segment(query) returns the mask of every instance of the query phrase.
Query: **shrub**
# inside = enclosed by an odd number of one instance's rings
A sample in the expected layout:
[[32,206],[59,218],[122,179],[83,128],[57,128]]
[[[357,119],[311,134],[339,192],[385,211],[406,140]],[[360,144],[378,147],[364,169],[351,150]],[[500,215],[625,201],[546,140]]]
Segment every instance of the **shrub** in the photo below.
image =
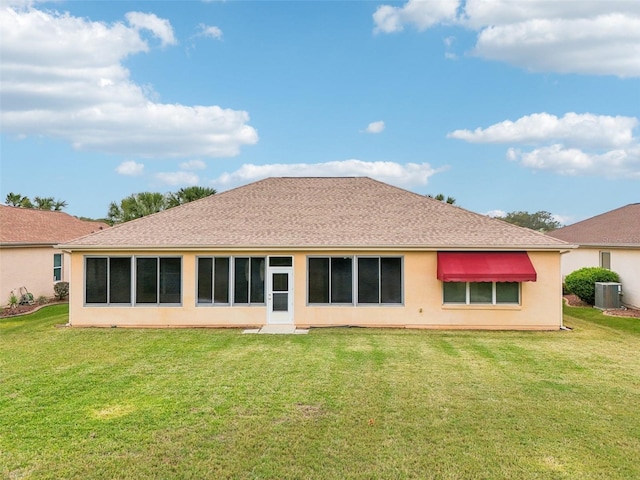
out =
[[48,303],[49,303],[49,299],[45,296],[39,296],[37,300],[38,305],[44,305]]
[[57,282],[54,286],[54,291],[55,297],[59,300],[61,300],[67,297],[69,293],[69,283],[67,282]]
[[9,297],[9,305],[11,309],[17,308],[19,300],[17,296],[12,291]]
[[598,267],[586,267],[581,269],[577,270],[566,276],[565,281],[565,285],[569,292],[576,295],[582,300],[590,305],[594,305],[595,301],[595,282],[620,282],[618,274],[610,270]]

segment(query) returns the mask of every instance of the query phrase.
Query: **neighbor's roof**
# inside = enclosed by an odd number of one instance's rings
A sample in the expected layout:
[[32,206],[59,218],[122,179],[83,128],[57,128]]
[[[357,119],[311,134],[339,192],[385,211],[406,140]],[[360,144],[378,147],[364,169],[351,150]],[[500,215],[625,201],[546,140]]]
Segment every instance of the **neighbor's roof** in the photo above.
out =
[[84,221],[63,212],[49,211],[0,205],[0,245],[53,245],[75,239],[82,236],[108,228],[107,224],[100,222]]
[[129,222],[69,243],[65,248],[113,247],[117,248],[136,247],[229,248],[362,247],[430,247],[441,248],[488,247],[516,249],[520,248],[563,249],[568,244],[542,234],[460,208],[368,178],[341,178],[270,178]]
[[552,237],[581,245],[624,246],[640,246],[640,203],[634,203],[590,218],[548,233]]

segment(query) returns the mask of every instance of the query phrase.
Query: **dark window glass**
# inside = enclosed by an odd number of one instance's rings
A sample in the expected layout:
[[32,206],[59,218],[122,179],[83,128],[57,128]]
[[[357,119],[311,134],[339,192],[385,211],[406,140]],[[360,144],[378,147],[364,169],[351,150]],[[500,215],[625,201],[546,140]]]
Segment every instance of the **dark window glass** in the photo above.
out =
[[109,260],[109,281],[110,303],[131,303],[131,257],[111,257]]
[[136,303],[157,303],[158,270],[157,265],[157,258],[136,258]]
[[276,312],[279,311],[288,311],[288,292],[278,292],[273,294],[273,300],[272,311]]
[[264,303],[265,284],[264,280],[265,270],[265,258],[251,258],[251,277],[250,303]]
[[249,303],[249,258],[235,258],[234,264],[234,303]]
[[358,303],[379,303],[379,258],[358,258]]
[[470,303],[487,303],[491,304],[493,302],[492,298],[492,294],[493,288],[492,282],[470,282],[469,287]]
[[283,266],[287,267],[292,266],[292,257],[270,257],[269,260],[269,265],[274,267],[277,266]]
[[380,299],[381,303],[402,303],[402,258],[381,258],[380,273],[381,277],[380,284],[381,284]]
[[181,258],[160,258],[160,279],[159,303],[181,303]]
[[329,303],[329,258],[308,258],[308,303]]
[[214,296],[214,303],[229,303],[229,267],[230,259],[227,257],[215,258]]
[[353,303],[353,272],[352,264],[353,262],[351,257],[333,257],[331,260],[331,303]]
[[213,258],[199,258],[198,261],[197,300],[198,303],[212,303],[213,298],[212,293],[213,263]]
[[466,303],[466,282],[443,282],[444,303]]
[[496,303],[504,303],[519,304],[519,283],[515,282],[497,282],[496,285]]
[[62,279],[62,254],[54,254],[54,263],[53,276],[54,281],[61,281]]
[[87,303],[107,303],[107,258],[86,258],[85,299]]

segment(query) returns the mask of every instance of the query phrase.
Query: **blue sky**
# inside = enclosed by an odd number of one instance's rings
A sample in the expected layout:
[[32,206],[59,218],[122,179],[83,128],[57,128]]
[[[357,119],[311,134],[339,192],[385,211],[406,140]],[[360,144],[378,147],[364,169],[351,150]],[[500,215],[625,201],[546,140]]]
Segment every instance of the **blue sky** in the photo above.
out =
[[567,224],[640,200],[640,1],[451,0],[394,2],[376,1],[113,1],[37,2],[1,0],[1,159],[0,202],[10,192],[65,200],[72,216],[105,217],[109,203],[141,191],[169,192],[191,185],[211,186],[219,192],[269,176],[368,176],[423,194],[443,194],[455,197],[459,206],[481,213],[547,210]]

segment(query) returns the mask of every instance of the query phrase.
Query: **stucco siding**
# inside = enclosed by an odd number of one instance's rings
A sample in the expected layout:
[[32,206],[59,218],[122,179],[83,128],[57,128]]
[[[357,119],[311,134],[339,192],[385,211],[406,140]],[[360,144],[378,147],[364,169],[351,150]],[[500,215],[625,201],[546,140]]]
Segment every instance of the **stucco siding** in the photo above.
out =
[[[365,255],[402,256],[404,269],[404,303],[399,305],[340,306],[307,304],[307,258],[314,255],[347,256],[364,254],[358,251],[338,250],[334,251],[312,251],[291,253],[262,251],[239,254],[244,256],[293,255],[294,323],[298,327],[346,325],[380,327],[509,329],[559,329],[562,320],[561,300],[560,256],[558,252],[530,252],[529,255],[538,275],[537,281],[522,283],[521,305],[505,306],[478,305],[474,306],[461,306],[443,305],[442,284],[436,277],[437,265],[437,252],[377,252],[367,251]],[[169,253],[182,256],[182,302],[180,306],[106,306],[84,305],[84,259],[86,255],[124,255],[124,252],[83,252],[73,252],[71,266],[73,280],[70,299],[71,308],[70,321],[73,326],[185,327],[258,327],[267,324],[267,310],[264,305],[248,306],[196,306],[196,257],[210,255],[225,256],[239,255],[235,252],[192,251],[185,253]],[[127,252],[131,255],[168,255],[168,252],[143,252]]]
[[[24,287],[37,298],[41,296],[50,297],[54,295],[53,287],[55,283],[53,276],[54,254],[62,252],[51,247],[1,247],[0,252],[0,304],[7,304],[9,296],[12,290]],[[63,258],[62,280],[68,281],[68,276],[70,261],[70,257],[67,253]]]

